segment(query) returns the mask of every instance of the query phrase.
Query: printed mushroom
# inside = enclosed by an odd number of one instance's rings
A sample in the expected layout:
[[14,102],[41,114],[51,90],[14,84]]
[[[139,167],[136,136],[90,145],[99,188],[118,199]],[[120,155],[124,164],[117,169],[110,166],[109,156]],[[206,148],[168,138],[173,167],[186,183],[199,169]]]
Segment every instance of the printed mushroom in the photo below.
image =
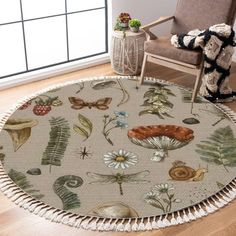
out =
[[132,143],[150,149],[154,149],[156,150],[154,154],[151,158],[152,161],[156,161],[158,162],[162,160],[168,156],[168,151],[180,148],[188,144],[194,137],[193,130],[185,127],[173,125],[151,125],[149,126],[140,126],[132,129],[128,131],[128,137]]
[[29,138],[31,134],[31,128],[37,125],[38,123],[38,121],[37,120],[27,119],[9,119],[4,126],[4,128],[2,128],[8,132],[12,139],[14,149],[15,153]]

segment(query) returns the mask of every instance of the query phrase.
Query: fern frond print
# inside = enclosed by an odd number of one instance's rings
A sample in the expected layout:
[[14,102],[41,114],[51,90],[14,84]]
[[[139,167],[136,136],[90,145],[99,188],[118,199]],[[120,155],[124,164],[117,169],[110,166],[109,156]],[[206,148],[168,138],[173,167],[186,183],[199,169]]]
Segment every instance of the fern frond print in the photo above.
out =
[[53,187],[54,192],[59,196],[59,197],[62,201],[63,205],[63,210],[67,210],[77,208],[81,207],[80,206],[80,201],[77,194],[74,193],[67,189],[64,185],[65,185],[70,188],[75,188],[80,187],[83,183],[83,181],[81,177],[73,175],[67,175],[65,176],[60,177],[54,182]]
[[57,118],[52,117],[49,121],[51,126],[50,137],[50,139],[46,148],[43,154],[43,157],[41,163],[43,165],[49,165],[49,170],[50,174],[51,172],[52,165],[57,166],[61,166],[61,161],[63,157],[66,150],[68,144],[68,140],[70,136],[70,127],[68,121],[61,117],[57,117]]
[[201,155],[201,159],[209,163],[213,163],[217,165],[222,165],[228,173],[227,165],[229,167],[231,167],[236,166],[236,139],[232,130],[230,126],[226,126],[228,127],[218,129],[205,141],[201,141],[201,144],[197,144],[198,149],[196,149],[196,152]]
[[37,199],[40,199],[44,197],[44,195],[39,193],[41,191],[32,189],[33,185],[30,184],[29,180],[27,180],[27,177],[21,172],[19,172],[13,169],[11,169],[8,173],[9,176],[15,184],[16,184],[22,189],[33,197]]

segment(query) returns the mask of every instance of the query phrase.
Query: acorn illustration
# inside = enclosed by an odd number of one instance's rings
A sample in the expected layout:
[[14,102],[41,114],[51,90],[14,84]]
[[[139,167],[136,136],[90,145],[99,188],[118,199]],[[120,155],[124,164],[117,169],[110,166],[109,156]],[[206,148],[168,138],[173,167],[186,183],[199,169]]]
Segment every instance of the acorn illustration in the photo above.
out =
[[204,177],[204,174],[208,172],[208,167],[206,168],[200,167],[197,169],[196,170],[191,167],[185,165],[187,164],[179,160],[172,162],[173,166],[169,171],[169,174],[172,180],[179,181],[202,181]]

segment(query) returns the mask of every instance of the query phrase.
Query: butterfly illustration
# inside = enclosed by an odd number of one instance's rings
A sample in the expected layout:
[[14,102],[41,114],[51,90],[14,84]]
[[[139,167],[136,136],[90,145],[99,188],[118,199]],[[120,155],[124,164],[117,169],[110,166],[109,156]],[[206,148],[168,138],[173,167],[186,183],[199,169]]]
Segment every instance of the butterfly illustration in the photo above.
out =
[[94,107],[100,110],[105,110],[109,108],[108,104],[109,106],[110,102],[111,104],[112,98],[108,97],[100,99],[94,102],[86,102],[83,100],[79,98],[74,97],[70,97],[68,98],[71,104],[72,104],[71,108],[76,109],[82,109],[86,107],[88,107],[90,110],[93,106]]
[[107,175],[89,172],[87,172],[87,176],[88,176],[94,179],[95,181],[90,182],[90,184],[100,183],[101,184],[108,184],[117,183],[119,186],[120,195],[123,195],[123,191],[122,184],[125,183],[135,184],[146,183],[151,182],[147,180],[142,179],[151,173],[147,170],[146,170],[144,171],[143,171],[131,174],[124,174],[119,173],[111,175]]

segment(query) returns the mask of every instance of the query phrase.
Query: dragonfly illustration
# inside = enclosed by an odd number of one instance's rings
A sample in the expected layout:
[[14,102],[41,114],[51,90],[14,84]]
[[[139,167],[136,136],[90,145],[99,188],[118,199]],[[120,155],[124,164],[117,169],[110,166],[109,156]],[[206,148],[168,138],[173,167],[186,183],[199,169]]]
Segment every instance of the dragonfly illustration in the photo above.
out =
[[146,170],[144,171],[143,171],[131,174],[117,173],[118,174],[107,175],[89,172],[87,172],[87,175],[95,180],[95,181],[90,182],[90,184],[94,184],[98,183],[103,184],[110,184],[117,183],[119,186],[120,195],[123,195],[123,191],[122,184],[124,183],[137,184],[142,183],[146,183],[151,182],[147,180],[143,180],[143,178],[150,174],[150,171]]

